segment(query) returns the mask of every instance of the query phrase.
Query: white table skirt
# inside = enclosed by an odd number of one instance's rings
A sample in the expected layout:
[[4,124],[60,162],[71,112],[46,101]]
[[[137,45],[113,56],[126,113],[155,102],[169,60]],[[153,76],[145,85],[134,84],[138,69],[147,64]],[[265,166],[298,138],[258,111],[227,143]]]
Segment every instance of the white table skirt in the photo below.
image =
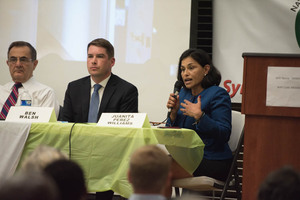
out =
[[19,162],[20,157],[21,155],[26,141],[31,127],[31,123],[20,123],[0,121],[0,184],[4,182],[9,176],[13,175]]

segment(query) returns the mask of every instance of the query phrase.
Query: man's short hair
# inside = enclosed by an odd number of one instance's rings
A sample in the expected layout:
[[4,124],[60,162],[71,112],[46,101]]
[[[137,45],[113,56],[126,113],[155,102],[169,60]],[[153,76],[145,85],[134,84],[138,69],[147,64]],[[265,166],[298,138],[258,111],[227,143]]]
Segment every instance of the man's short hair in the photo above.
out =
[[34,62],[35,59],[36,61],[37,55],[36,49],[29,43],[24,41],[16,41],[12,43],[11,43],[8,49],[7,56],[8,58],[9,56],[10,50],[14,47],[22,47],[26,46],[29,47],[31,56],[31,58]]
[[161,189],[165,187],[166,183],[170,170],[171,162],[171,158],[164,152],[160,148],[155,145],[148,145],[140,148],[135,151],[132,155],[130,161],[130,177],[134,190],[140,190],[152,192],[157,192],[161,191]]
[[38,170],[42,170],[50,163],[56,160],[65,159],[65,160],[68,159],[67,155],[59,150],[53,147],[45,145],[40,145],[31,152],[28,157],[25,158],[22,164],[21,169],[21,170],[26,171]]
[[105,48],[109,58],[115,57],[114,56],[114,48],[112,44],[107,40],[102,38],[99,38],[95,39],[89,43],[87,47],[87,52],[88,50],[91,45],[99,47]]
[[258,196],[258,200],[287,200],[285,199],[292,200],[299,200],[300,198],[300,173],[292,168],[287,166],[286,166],[270,173],[267,177],[262,183],[259,189]]

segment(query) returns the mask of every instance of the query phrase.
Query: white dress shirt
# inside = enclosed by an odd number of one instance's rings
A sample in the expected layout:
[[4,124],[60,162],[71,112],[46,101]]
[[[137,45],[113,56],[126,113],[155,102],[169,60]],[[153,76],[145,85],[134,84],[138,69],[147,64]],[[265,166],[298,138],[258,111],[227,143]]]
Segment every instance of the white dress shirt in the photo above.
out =
[[[26,90],[27,90],[31,97],[31,106],[40,107],[53,107],[57,117],[59,113],[59,104],[56,98],[56,97],[55,93],[53,89],[36,81],[32,76],[27,82],[21,84],[23,85],[18,90],[19,94],[17,99],[16,106],[19,106],[21,102],[20,98],[22,94]],[[15,83],[11,81],[0,87],[0,108],[1,110],[4,104],[11,92]]]
[[[98,92],[99,94],[99,106],[101,105],[101,101],[103,96],[104,90],[111,76],[111,75],[99,83],[102,87],[100,88]],[[94,91],[94,85],[96,84],[90,76],[91,82],[91,90],[90,97],[92,97],[92,95]],[[91,99],[93,98],[89,98]]]

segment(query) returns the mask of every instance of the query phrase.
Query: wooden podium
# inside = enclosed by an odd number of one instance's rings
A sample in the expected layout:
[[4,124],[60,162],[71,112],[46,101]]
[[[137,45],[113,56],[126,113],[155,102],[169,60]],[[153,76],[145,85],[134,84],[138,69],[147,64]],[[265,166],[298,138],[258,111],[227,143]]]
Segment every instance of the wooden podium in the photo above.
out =
[[[243,182],[242,185],[242,200],[249,200],[257,199],[257,195],[260,184],[270,172],[286,165],[292,166],[296,169],[300,170],[300,107],[266,106],[268,67],[296,67],[300,68],[300,54],[272,54],[250,53],[244,53],[243,90],[241,110],[245,115],[244,150]],[[298,73],[297,77],[300,77]],[[294,91],[300,91],[300,89]]]

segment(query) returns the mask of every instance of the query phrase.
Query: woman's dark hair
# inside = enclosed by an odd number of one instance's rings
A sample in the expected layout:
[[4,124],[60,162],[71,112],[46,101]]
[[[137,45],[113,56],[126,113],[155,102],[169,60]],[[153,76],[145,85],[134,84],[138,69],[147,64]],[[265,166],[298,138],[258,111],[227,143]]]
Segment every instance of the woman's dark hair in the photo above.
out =
[[201,84],[203,88],[207,88],[214,85],[219,85],[221,81],[221,75],[219,71],[213,64],[210,58],[210,57],[204,50],[200,49],[189,49],[185,51],[184,51],[181,56],[179,60],[178,69],[177,79],[180,81],[184,81],[183,80],[181,76],[181,70],[182,60],[188,57],[191,57],[203,67],[208,64],[209,66],[210,64],[210,69],[208,73],[203,79],[201,83]]

